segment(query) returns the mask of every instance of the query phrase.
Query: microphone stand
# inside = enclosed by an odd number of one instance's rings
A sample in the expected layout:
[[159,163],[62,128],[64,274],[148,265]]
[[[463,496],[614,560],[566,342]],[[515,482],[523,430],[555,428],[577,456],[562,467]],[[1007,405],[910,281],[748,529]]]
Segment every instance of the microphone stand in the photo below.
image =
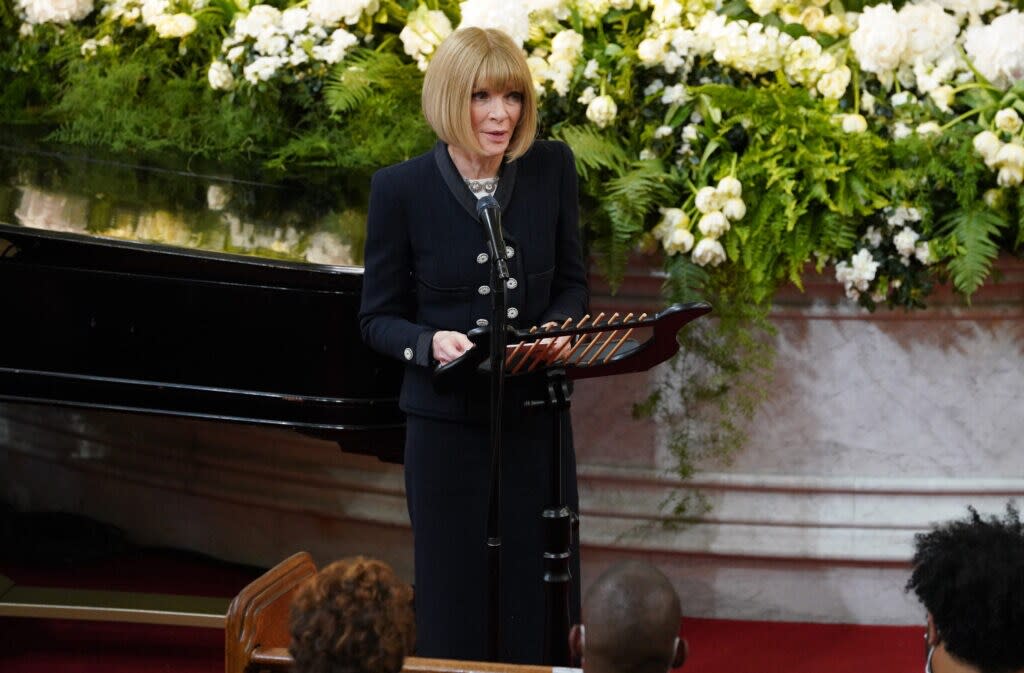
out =
[[487,658],[491,661],[498,662],[502,643],[501,622],[501,524],[502,445],[503,389],[504,388],[507,314],[507,281],[509,277],[504,241],[499,239],[493,227],[487,227],[492,261],[490,276],[491,295],[490,384],[490,441],[491,449],[490,486],[486,535],[488,575],[487,614]]

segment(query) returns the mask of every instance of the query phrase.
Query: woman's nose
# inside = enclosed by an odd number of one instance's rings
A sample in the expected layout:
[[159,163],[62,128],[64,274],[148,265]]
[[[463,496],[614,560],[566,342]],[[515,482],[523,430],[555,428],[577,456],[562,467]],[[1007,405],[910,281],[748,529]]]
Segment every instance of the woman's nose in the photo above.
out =
[[500,97],[495,97],[492,101],[490,108],[490,115],[493,119],[500,120],[505,118],[508,116],[508,112],[505,101]]

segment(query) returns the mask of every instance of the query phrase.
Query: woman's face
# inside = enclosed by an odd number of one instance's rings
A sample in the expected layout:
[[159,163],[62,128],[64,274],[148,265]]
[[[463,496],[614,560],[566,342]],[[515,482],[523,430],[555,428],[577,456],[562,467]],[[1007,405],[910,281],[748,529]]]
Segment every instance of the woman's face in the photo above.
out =
[[474,87],[471,100],[471,117],[472,129],[486,157],[504,156],[520,117],[523,103],[523,94],[515,89],[501,89],[485,86]]

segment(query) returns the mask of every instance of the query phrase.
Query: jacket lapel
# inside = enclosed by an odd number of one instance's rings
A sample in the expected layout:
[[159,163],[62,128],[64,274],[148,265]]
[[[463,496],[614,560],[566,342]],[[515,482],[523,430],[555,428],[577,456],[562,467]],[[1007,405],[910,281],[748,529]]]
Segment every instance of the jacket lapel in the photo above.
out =
[[[444,181],[455,199],[470,216],[474,222],[478,220],[476,207],[477,203],[477,198],[468,188],[455,166],[447,150],[447,145],[439,139],[434,148],[434,159]],[[504,213],[509,206],[514,188],[517,168],[517,162],[503,163],[499,173],[500,178],[495,196]],[[503,224],[503,234],[510,242],[515,242],[514,238]]]

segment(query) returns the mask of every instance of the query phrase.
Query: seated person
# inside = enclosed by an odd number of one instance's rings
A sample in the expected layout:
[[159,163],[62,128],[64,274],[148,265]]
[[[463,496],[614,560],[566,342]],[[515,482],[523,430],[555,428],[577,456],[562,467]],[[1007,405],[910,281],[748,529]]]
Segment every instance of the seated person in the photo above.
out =
[[411,587],[397,579],[391,567],[380,561],[358,557],[337,561],[325,567],[301,586],[294,597],[291,610],[291,645],[289,649],[294,660],[296,673],[398,673],[402,668],[406,655],[412,652],[415,634]]
[[967,518],[946,523],[916,537],[912,574],[906,590],[913,590],[928,612],[926,640],[929,648],[926,671],[930,673],[1024,673],[1024,533],[1018,511],[1008,504],[1005,517],[982,517],[971,507]]
[[680,600],[673,586],[663,574],[651,565],[633,560],[617,564],[601,575],[587,591],[582,606],[582,623],[572,627],[569,636],[570,652],[580,659],[584,673],[664,673],[683,664],[687,654],[687,643],[679,637],[681,618]]

